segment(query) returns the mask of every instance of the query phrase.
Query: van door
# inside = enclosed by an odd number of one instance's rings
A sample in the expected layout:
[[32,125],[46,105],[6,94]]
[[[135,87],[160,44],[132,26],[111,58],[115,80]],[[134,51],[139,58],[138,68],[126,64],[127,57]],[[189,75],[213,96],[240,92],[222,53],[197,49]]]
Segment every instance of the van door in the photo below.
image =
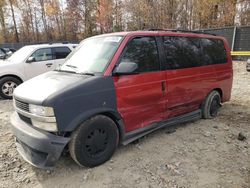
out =
[[52,52],[51,48],[42,48],[44,49],[39,49],[34,52],[30,57],[34,57],[34,59],[32,62],[26,63],[25,64],[25,70],[26,78],[29,79],[46,72],[54,69],[52,67],[53,63]]
[[196,38],[176,36],[163,36],[163,44],[166,68],[166,86],[167,90],[166,97],[167,102],[166,107],[167,107],[166,116],[168,118],[174,117],[180,115],[199,109],[200,105],[204,99],[201,81],[200,67],[202,66],[202,57],[200,47],[200,39]]
[[157,46],[155,37],[144,36],[134,38],[128,43],[123,52],[118,63],[123,62],[132,62],[137,63],[138,67],[138,73],[131,75],[124,75],[114,76],[114,81],[116,90],[117,98],[117,104],[118,110],[122,117],[125,122],[126,128],[125,126],[126,132],[132,131],[136,129],[145,127],[153,123],[161,121],[164,117],[165,108],[164,95],[165,93],[163,85],[165,81],[165,76],[164,71],[160,72],[160,65]]

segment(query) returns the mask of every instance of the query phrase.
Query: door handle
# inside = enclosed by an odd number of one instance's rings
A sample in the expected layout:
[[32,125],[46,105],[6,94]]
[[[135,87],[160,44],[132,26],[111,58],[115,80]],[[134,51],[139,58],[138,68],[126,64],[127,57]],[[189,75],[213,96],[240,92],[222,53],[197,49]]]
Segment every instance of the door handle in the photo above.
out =
[[47,63],[46,65],[47,67],[51,67],[52,65],[52,63]]
[[161,84],[163,93],[164,92],[166,91],[166,81],[162,81]]

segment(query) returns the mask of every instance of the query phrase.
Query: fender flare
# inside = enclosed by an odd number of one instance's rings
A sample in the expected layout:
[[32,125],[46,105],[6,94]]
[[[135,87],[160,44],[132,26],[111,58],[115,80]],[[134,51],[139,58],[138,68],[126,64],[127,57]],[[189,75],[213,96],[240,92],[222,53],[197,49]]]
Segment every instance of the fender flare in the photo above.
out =
[[122,117],[119,112],[113,109],[109,108],[96,108],[98,109],[93,109],[88,111],[84,111],[84,112],[80,114],[69,123],[66,129],[67,132],[72,132],[78,128],[81,124],[83,122],[96,115],[100,114],[105,115],[111,118],[116,124],[119,131],[120,141],[120,143],[123,139],[125,134],[125,128],[124,123]]

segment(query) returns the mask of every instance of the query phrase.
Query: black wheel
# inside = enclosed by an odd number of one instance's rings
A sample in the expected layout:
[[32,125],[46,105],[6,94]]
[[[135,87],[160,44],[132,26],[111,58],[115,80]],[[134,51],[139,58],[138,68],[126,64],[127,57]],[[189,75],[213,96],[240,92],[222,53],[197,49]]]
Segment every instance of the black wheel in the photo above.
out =
[[71,156],[74,160],[77,163],[81,166],[92,167],[98,166],[98,165],[102,164],[111,158],[118,144],[119,139],[119,135],[117,127],[113,120],[106,116],[102,115],[97,115],[86,121],[75,131],[72,133],[71,140],[69,144],[69,149]]
[[204,119],[211,119],[217,116],[218,111],[221,106],[221,97],[219,93],[219,92],[214,90],[210,93],[209,94],[205,100],[203,105],[202,108],[202,115]]
[[4,77],[0,79],[0,96],[5,99],[12,99],[12,97],[14,90],[17,86],[21,84],[21,81],[18,79],[14,77]]

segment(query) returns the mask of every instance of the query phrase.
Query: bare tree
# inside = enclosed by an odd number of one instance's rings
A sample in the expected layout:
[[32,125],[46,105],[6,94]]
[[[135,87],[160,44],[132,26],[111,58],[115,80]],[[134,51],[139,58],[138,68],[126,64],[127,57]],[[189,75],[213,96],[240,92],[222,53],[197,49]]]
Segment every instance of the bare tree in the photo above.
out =
[[12,17],[12,18],[14,25],[15,39],[16,42],[19,42],[19,37],[17,27],[15,15],[14,8],[14,6],[17,6],[17,1],[15,0],[8,0],[10,6]]
[[46,40],[49,40],[49,35],[47,23],[45,8],[45,0],[38,0],[40,7],[41,17],[43,24],[45,34],[46,38]]
[[[49,0],[0,0],[0,42],[28,41],[55,40],[79,40],[100,33],[105,33],[114,31],[129,30],[141,30],[149,28],[172,28],[195,29],[200,29],[230,26],[235,25],[235,20],[242,25],[250,25],[250,0],[139,0],[135,1],[131,0]],[[17,16],[15,10],[19,10],[21,16]],[[7,21],[5,20],[13,19],[13,25]]]
[[1,30],[1,34],[3,37],[3,42],[7,42],[7,32],[5,19],[6,15],[6,13],[5,9],[6,3],[4,0],[1,0],[0,3],[0,20]]

